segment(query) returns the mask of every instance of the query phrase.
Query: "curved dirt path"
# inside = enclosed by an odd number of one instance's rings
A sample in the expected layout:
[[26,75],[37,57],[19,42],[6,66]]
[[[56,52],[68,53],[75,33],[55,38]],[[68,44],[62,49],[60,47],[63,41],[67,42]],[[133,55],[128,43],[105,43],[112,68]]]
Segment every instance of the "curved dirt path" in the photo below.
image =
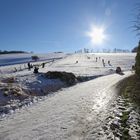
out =
[[46,100],[33,105],[32,107],[22,109],[9,117],[4,119],[0,121],[0,139],[3,140],[61,140],[65,140],[67,139],[72,140],[93,139],[97,136],[93,134],[94,130],[98,132],[98,127],[101,126],[108,112],[108,109],[111,103],[115,98],[117,96],[115,88],[115,84],[124,78],[130,76],[131,74],[130,72],[126,72],[125,75],[120,75],[114,74],[98,78],[87,82],[81,83],[69,88],[63,89],[55,94],[49,96]]

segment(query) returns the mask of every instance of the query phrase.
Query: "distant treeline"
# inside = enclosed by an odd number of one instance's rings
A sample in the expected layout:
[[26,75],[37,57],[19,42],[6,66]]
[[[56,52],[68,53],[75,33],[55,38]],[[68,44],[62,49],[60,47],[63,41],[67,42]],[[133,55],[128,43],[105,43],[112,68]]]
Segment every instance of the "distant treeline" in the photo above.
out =
[[103,49],[97,50],[99,49],[95,50],[97,49],[93,50],[95,49],[91,49],[83,48],[85,49],[81,49],[77,51],[74,52],[77,53],[128,53],[131,51],[127,49],[116,49],[118,48],[110,49]]
[[7,50],[1,51],[0,49],[0,54],[8,54],[21,53],[28,53],[24,51],[5,51]]

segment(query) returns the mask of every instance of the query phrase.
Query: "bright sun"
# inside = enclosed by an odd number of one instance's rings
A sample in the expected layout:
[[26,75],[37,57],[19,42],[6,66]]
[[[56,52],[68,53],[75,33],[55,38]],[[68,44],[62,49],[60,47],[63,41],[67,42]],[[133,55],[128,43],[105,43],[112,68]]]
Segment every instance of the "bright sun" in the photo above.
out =
[[89,31],[85,34],[89,37],[90,37],[92,43],[96,45],[100,45],[103,44],[104,40],[106,40],[106,38],[105,29],[103,27],[99,27],[93,26],[90,31]]

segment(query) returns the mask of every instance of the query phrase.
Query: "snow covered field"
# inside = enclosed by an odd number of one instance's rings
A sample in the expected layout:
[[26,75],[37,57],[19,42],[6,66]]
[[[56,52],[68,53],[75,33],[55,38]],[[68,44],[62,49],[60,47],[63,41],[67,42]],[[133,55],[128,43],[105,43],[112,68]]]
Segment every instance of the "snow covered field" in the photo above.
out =
[[[41,74],[34,74],[32,69],[30,72],[26,69],[22,69],[17,71],[13,71],[14,67],[20,67],[21,64],[10,66],[0,67],[1,74],[0,78],[1,82],[1,89],[3,84],[7,84],[1,81],[5,78],[12,77],[16,77],[16,84],[26,91],[28,90],[36,91],[37,94],[41,94],[45,89],[50,91],[56,87],[63,87],[64,83],[58,79],[50,80],[40,75],[49,71],[60,71],[73,72],[77,76],[89,76],[108,75],[82,83],[77,84],[74,86],[67,88],[63,88],[55,93],[45,97],[43,101],[36,103],[34,102],[32,106],[28,107],[24,105],[19,111],[18,108],[16,112],[8,117],[2,118],[0,122],[0,139],[5,140],[16,140],[14,139],[23,140],[21,139],[28,140],[32,139],[36,140],[40,139],[41,140],[57,140],[61,139],[65,140],[67,139],[71,140],[98,139],[107,139],[107,135],[102,134],[98,134],[109,112],[110,106],[117,97],[115,85],[122,79],[131,75],[131,72],[127,72],[123,75],[114,74],[117,66],[121,66],[122,70],[126,71],[130,70],[132,66],[135,62],[135,54],[96,54],[76,54],[68,55],[63,58],[46,64],[44,68],[39,67],[39,71]],[[2,92],[0,92],[1,99],[8,98],[2,96]],[[102,59],[104,59],[105,63],[105,67],[103,66]],[[96,63],[96,57],[98,58]],[[109,136],[112,138],[114,136]],[[107,62],[110,61],[110,64]]]
[[20,53],[22,54],[8,54],[0,55],[0,66],[13,65],[13,64],[26,63],[29,61],[32,61],[31,56],[36,55],[39,57],[39,61],[43,61],[52,59],[64,57],[66,55],[63,53],[56,53],[40,54],[24,53]]
[[[72,72],[77,75],[86,75],[84,76],[100,75],[109,74],[116,69],[117,66],[120,66],[124,71],[129,70],[130,70],[132,66],[135,62],[135,58],[136,54],[128,53],[117,53],[111,53],[107,54],[103,53],[98,53],[96,54],[75,54],[65,57],[65,58],[58,61],[48,66],[47,70],[52,70]],[[105,68],[102,63],[102,59],[104,59],[105,64]],[[96,57],[98,58],[97,63],[96,61]],[[110,65],[109,66],[108,61],[110,61]],[[78,63],[75,62],[78,61]],[[100,60],[99,58],[100,56]]]
[[[99,74],[99,73],[103,74],[107,72],[107,73],[111,71],[116,69],[117,65],[118,66],[122,67],[123,70],[130,70],[132,65],[135,63],[135,58],[136,54],[134,53],[108,53],[110,54],[103,53],[83,54],[73,54],[69,55],[62,53],[52,53],[50,54],[38,55],[42,61],[43,62],[49,62],[55,58],[56,60],[54,63],[47,63],[46,68],[47,69],[40,69],[41,72],[45,72],[49,70],[66,71],[72,72],[78,75],[88,75]],[[0,67],[0,73],[3,74],[9,73],[12,74],[15,72],[15,68],[18,70],[23,70],[21,69],[27,68],[27,62],[31,61],[30,60],[30,59],[26,61],[22,64],[17,64],[8,66]],[[7,56],[1,55],[0,58],[0,62],[3,63],[8,63],[7,60],[11,59],[12,61],[16,59],[17,56],[17,59],[30,58],[31,56],[31,54],[22,54],[16,55],[18,54],[14,55],[5,55]],[[105,67],[103,67],[102,60],[103,58],[105,62]],[[41,64],[41,62],[36,62],[37,64]],[[63,58],[64,59],[57,60],[59,58]],[[110,61],[110,65],[108,65],[108,61]],[[98,58],[97,63],[96,61],[96,57]],[[78,61],[78,63],[75,62]],[[35,64],[35,62],[32,63]],[[100,60],[99,58],[100,56]]]

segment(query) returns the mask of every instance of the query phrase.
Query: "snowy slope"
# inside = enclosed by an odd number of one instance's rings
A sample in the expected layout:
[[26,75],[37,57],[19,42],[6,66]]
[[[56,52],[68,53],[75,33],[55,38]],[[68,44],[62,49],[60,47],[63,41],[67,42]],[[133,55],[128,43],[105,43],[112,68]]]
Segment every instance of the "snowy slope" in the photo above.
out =
[[[108,109],[110,105],[113,101],[117,95],[115,90],[114,85],[122,79],[130,75],[130,72],[125,72],[125,75],[120,75],[114,74],[79,84],[72,87],[63,89],[45,98],[45,101],[40,102],[35,104],[28,108],[24,107],[20,110],[14,114],[7,118],[3,118],[0,122],[0,139],[5,140],[25,140],[36,139],[53,140],[68,139],[72,140],[83,139],[92,139],[97,136],[90,130],[94,130],[98,133],[97,127],[100,127],[105,118],[105,115],[108,114]],[[39,73],[45,73],[48,71],[61,71],[72,72],[76,75],[87,76],[104,75],[113,73],[118,65],[125,71],[130,70],[132,65],[135,63],[135,54],[74,54],[72,55],[68,55],[63,58],[64,59],[56,60],[53,62],[47,63],[44,68],[39,68]],[[63,83],[61,81],[45,79],[39,75],[33,74],[33,68],[30,72],[26,69],[20,70],[20,67],[26,67],[23,65],[19,64],[15,65],[0,67],[0,80],[6,77],[16,77],[17,82],[21,87],[33,90],[42,89],[45,87],[50,87],[51,84],[53,88],[59,86],[59,85],[63,87]],[[102,63],[103,58],[105,62],[105,68]],[[15,66],[19,70],[17,71],[14,70]],[[96,63],[96,56],[99,59]],[[110,61],[111,65],[106,62]],[[53,58],[53,55],[49,56]],[[41,61],[36,63],[42,63]],[[75,62],[78,61],[78,63]]]
[[101,125],[105,118],[105,115],[109,106],[114,99],[117,94],[115,89],[114,85],[122,79],[130,75],[130,72],[126,72],[124,76],[115,74],[98,78],[97,79],[82,83],[61,91],[59,91],[53,96],[48,97],[45,101],[39,103],[29,108],[25,108],[21,110],[17,113],[13,115],[9,118],[6,118],[2,121],[0,121],[0,139],[5,140],[32,140],[30,139],[36,140],[40,139],[41,140],[57,140],[64,139],[62,140],[70,139],[68,140],[88,139],[92,138],[94,134],[88,134],[89,130],[94,130],[98,131],[98,127]]
[[[113,73],[116,68],[116,67],[120,66],[124,71],[132,69],[131,68],[133,64],[134,66],[135,60],[135,58],[136,54],[128,53],[126,54],[122,53],[123,54],[112,53],[108,54],[102,53],[91,54],[93,53],[89,54],[75,54],[68,56],[63,59],[57,61],[51,64],[48,64],[47,68],[48,72],[49,70],[52,71],[56,70],[63,71],[72,72],[77,75],[83,75],[87,76],[98,75],[102,75],[106,74]],[[102,59],[104,59],[105,63],[105,68],[102,63]],[[108,64],[108,61],[110,61],[111,65]],[[98,58],[97,63],[96,61],[96,57]],[[75,62],[78,61],[78,63]],[[100,60],[99,58],[100,56]]]
[[[50,59],[62,57],[64,59],[56,60],[53,62],[47,63],[43,69],[41,67],[39,70],[40,72],[53,71],[63,71],[72,72],[77,75],[98,75],[102,75],[110,73],[114,70],[115,70],[117,66],[119,66],[123,69],[121,70],[130,70],[132,66],[135,62],[135,58],[136,54],[134,53],[129,53],[123,54],[125,53],[119,54],[115,53],[106,54],[102,53],[99,53],[95,54],[73,54],[69,55],[61,54],[50,54],[46,56],[48,60],[49,59]],[[20,72],[20,70],[27,68],[27,63],[23,64],[20,64],[2,67],[0,67],[0,73],[3,74],[3,75],[8,73],[13,75],[29,73],[29,71],[25,71],[25,70]],[[102,63],[102,59],[104,59],[105,63],[105,68]],[[32,63],[35,64],[40,64],[43,62],[35,62],[37,63]],[[110,65],[106,62],[110,61],[111,65]],[[18,71],[19,72],[15,72],[15,67]],[[98,59],[97,63],[96,61],[96,56]],[[78,63],[75,62],[78,61]],[[99,59],[100,56],[100,61]]]
[[[33,68],[30,72],[28,69],[24,69],[27,68],[27,64],[21,64],[6,66],[0,67],[0,103],[2,105],[7,104],[7,102],[9,102],[13,104],[18,104],[18,100],[19,99],[10,101],[12,99],[5,96],[4,97],[3,92],[1,92],[3,88],[7,88],[9,91],[9,84],[4,82],[3,83],[3,79],[8,79],[6,78],[11,77],[15,79],[14,83],[10,84],[10,88],[14,88],[18,87],[19,88],[23,88],[21,89],[24,93],[21,95],[25,94],[27,96],[37,95],[40,96],[48,94],[49,92],[53,92],[60,88],[65,86],[65,84],[61,81],[59,80],[47,79],[40,73],[45,73],[49,71],[62,71],[71,72],[78,76],[85,76],[92,77],[114,73],[117,66],[120,66],[124,71],[126,70],[130,70],[135,61],[135,56],[136,54],[129,53],[125,54],[103,54],[97,53],[99,54],[77,54],[65,55],[61,53],[61,54],[52,53],[45,56],[49,59],[57,57],[64,56],[63,57],[62,59],[57,59],[48,63],[46,63],[45,68],[39,67],[39,70],[40,74],[34,74],[33,72]],[[102,63],[102,59],[104,59],[105,63],[105,68]],[[41,65],[42,62],[36,62],[32,64],[37,64]],[[17,56],[18,59],[20,57],[22,58],[25,54],[22,56]],[[110,65],[106,62],[110,61]],[[16,58],[16,56],[11,55],[13,56],[12,57]],[[98,58],[97,62],[96,63],[96,58]],[[8,58],[10,57],[8,54]],[[78,63],[75,62],[78,61]],[[2,56],[5,57],[7,56]]]

